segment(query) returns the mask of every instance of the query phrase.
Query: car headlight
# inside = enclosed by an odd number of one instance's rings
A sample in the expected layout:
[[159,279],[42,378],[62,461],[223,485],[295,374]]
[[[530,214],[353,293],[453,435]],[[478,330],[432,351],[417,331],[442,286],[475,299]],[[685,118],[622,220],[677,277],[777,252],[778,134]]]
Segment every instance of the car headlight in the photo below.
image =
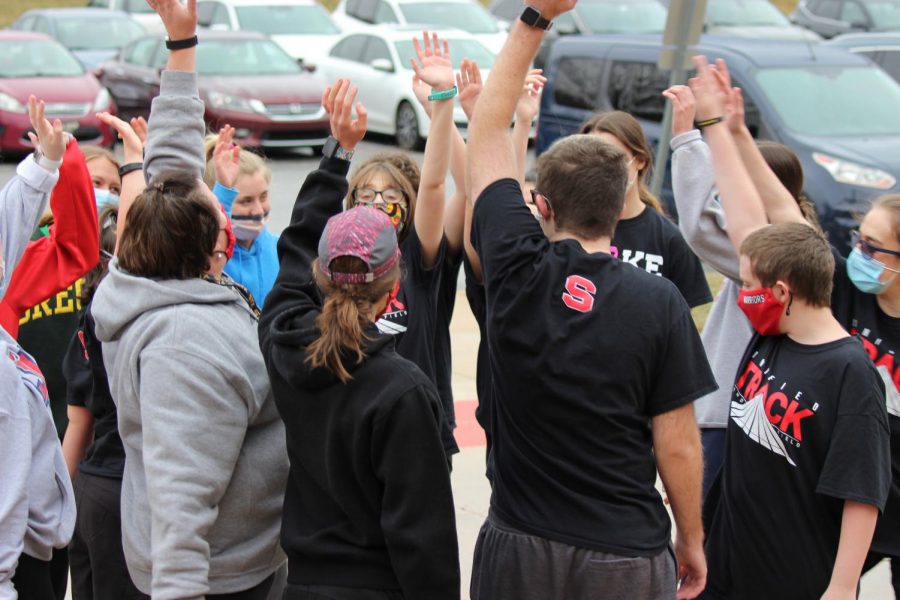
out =
[[96,97],[92,108],[92,112],[100,112],[104,111],[108,109],[111,101],[111,97],[108,90],[102,86]]
[[877,168],[864,166],[848,161],[820,153],[813,153],[812,157],[816,163],[822,167],[838,182],[846,184],[883,190],[893,187],[896,183],[896,178],[890,174]]
[[214,91],[210,91],[207,96],[210,104],[213,108],[231,110],[243,112],[252,112],[262,114],[266,114],[267,111],[264,103],[257,99],[246,99]]
[[25,106],[15,98],[5,93],[0,92],[0,110],[10,112],[25,112]]

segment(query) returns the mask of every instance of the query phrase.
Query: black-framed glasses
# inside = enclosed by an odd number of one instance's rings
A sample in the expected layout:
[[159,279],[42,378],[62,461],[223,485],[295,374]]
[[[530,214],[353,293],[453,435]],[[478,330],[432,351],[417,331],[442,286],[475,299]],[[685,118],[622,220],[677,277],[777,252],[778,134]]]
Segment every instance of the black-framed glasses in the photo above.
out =
[[533,187],[530,191],[533,204],[537,205],[537,196],[543,197],[549,209],[552,211],[552,203],[549,197],[534,188]]
[[850,232],[851,244],[854,247],[859,247],[862,254],[872,259],[876,253],[882,253],[897,257],[900,257],[900,251],[891,250],[874,245],[862,238],[858,230],[854,230]]
[[405,192],[401,189],[397,188],[387,188],[382,190],[378,190],[371,188],[355,188],[352,193],[353,199],[358,203],[370,205],[374,205],[379,194],[385,204],[394,204],[405,205],[407,200]]

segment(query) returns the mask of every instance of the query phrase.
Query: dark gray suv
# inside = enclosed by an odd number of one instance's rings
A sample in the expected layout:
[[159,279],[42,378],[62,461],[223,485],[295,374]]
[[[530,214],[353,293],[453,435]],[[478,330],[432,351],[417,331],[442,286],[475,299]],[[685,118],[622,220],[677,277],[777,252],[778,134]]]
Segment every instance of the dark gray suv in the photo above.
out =
[[857,32],[900,30],[900,0],[801,0],[790,17],[793,22],[809,29],[826,38],[846,33]]

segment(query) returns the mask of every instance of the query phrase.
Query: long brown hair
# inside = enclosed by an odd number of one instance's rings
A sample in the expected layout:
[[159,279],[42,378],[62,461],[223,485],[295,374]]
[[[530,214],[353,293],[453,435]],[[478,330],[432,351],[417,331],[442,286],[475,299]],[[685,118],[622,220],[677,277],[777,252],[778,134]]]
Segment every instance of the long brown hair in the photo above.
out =
[[348,194],[345,199],[345,209],[352,208],[355,204],[352,194],[355,189],[363,185],[378,174],[380,174],[405,193],[408,204],[408,209],[403,229],[398,235],[398,242],[402,241],[408,234],[414,223],[416,196],[419,180],[419,173],[418,166],[406,155],[396,152],[381,152],[364,162],[352,175],[349,182]]
[[98,286],[108,271],[108,263],[116,245],[116,232],[118,213],[118,204],[106,204],[102,209],[99,216],[100,255],[97,265],[85,275],[80,300],[83,304],[89,303]]
[[587,119],[578,133],[587,134],[606,133],[613,136],[623,144],[634,157],[643,161],[643,167],[638,170],[637,184],[641,201],[647,206],[652,208],[660,214],[665,215],[665,211],[660,202],[650,191],[646,183],[647,178],[653,167],[653,156],[648,142],[639,122],[630,114],[622,111],[598,112]]
[[[369,321],[367,315],[371,313],[375,303],[391,292],[400,276],[399,263],[386,274],[372,282],[356,284],[336,283],[322,273],[317,258],[312,267],[316,283],[325,296],[322,310],[315,323],[321,335],[307,347],[305,362],[315,368],[324,368],[335,374],[344,384],[353,378],[344,365],[344,358],[355,359],[357,365],[364,360],[363,343],[366,339],[364,330]],[[334,271],[344,273],[367,273],[366,265],[358,257],[342,256],[334,259],[330,265]]]
[[798,157],[789,147],[773,141],[761,140],[756,143],[764,159],[770,168],[784,186],[795,199],[805,219],[811,224],[817,227],[819,226],[818,220],[814,204],[803,193],[804,175],[802,167]]

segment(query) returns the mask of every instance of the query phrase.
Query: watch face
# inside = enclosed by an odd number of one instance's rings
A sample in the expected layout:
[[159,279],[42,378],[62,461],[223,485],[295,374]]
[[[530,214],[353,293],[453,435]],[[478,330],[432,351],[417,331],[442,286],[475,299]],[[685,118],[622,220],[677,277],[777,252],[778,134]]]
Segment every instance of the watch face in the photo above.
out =
[[523,11],[520,19],[529,25],[534,26],[537,22],[540,17],[540,13],[534,8],[530,6],[526,6]]
[[324,157],[333,158],[335,154],[339,147],[338,141],[334,137],[329,137],[326,142],[323,148],[322,153]]

